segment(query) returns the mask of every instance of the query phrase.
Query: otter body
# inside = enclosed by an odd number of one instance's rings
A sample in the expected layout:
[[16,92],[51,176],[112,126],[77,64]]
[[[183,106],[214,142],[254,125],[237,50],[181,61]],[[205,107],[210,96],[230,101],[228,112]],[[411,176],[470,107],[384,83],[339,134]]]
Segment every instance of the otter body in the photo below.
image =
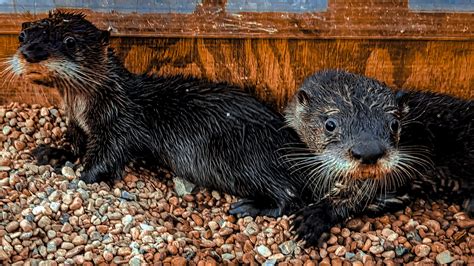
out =
[[307,184],[313,189],[313,202],[301,210],[295,215],[294,226],[299,238],[306,240],[307,245],[313,245],[322,240],[321,236],[333,225],[363,212],[378,213],[402,208],[416,197],[424,194],[434,198],[446,198],[453,202],[464,205],[471,214],[474,210],[474,176],[474,103],[444,95],[431,93],[394,91],[374,79],[339,71],[324,71],[315,74],[307,79],[287,108],[286,112],[287,124],[296,130],[308,147],[307,152],[299,158],[300,169],[307,174]]
[[[58,12],[36,22],[23,24],[19,50],[12,60],[12,71],[34,82],[57,88],[62,95],[69,120],[68,136],[73,148],[73,155],[79,157],[85,166],[80,178],[88,183],[121,179],[125,165],[134,160],[143,160],[168,168],[178,175],[198,185],[246,198],[232,206],[231,214],[278,216],[288,212],[299,204],[298,194],[300,181],[279,161],[287,144],[300,141],[294,130],[286,128],[282,117],[242,91],[222,83],[214,83],[203,80],[179,76],[171,77],[154,77],[133,74],[125,69],[108,46],[108,32],[99,30],[80,14]],[[44,146],[34,152],[39,162],[47,163],[52,155],[58,157],[59,150]]]

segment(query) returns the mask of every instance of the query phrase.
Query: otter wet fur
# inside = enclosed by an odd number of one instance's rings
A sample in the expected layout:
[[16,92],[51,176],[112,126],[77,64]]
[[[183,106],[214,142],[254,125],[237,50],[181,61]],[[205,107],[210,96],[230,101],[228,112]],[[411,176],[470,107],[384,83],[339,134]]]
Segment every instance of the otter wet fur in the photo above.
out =
[[67,135],[73,150],[65,150],[44,146],[38,147],[33,153],[40,163],[46,163],[52,159],[60,159],[63,155],[79,157],[84,166],[80,179],[88,183],[121,179],[127,162],[144,159],[149,163],[160,165],[197,185],[244,198],[231,207],[230,214],[279,216],[289,212],[300,204],[298,195],[301,181],[280,162],[286,146],[300,141],[293,129],[286,128],[283,116],[273,111],[243,91],[223,83],[215,83],[204,80],[180,76],[160,77],[133,74],[126,70],[109,46],[109,32],[98,29],[81,14],[55,11],[47,18],[32,22],[24,23],[19,37],[20,45],[17,52],[10,61],[10,72],[33,82],[57,89],[62,96],[69,121]]
[[341,71],[329,70],[317,73],[306,80],[285,110],[287,122],[307,145],[307,151],[292,156],[293,166],[306,173],[306,184],[313,191],[313,202],[296,213],[292,225],[299,238],[305,240],[308,246],[322,243],[330,227],[351,217],[365,213],[378,214],[403,208],[416,197],[426,195],[430,199],[442,198],[464,206],[466,211],[472,215],[474,210],[474,102],[434,93],[410,91],[396,91],[373,79]]

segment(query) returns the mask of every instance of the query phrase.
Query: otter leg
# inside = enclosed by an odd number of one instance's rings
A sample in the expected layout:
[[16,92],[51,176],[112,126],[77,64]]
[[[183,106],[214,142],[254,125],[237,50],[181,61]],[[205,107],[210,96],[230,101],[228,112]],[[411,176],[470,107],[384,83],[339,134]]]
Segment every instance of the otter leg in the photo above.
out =
[[346,216],[346,211],[344,210],[337,211],[329,202],[324,201],[309,205],[296,212],[291,223],[292,227],[292,230],[296,231],[297,236],[296,239],[305,241],[305,246],[310,247],[308,246],[321,245],[326,240],[329,235],[329,229],[336,224],[345,220]]
[[232,204],[229,213],[240,217],[248,216],[255,217],[260,215],[265,216],[276,217],[281,216],[282,212],[282,208],[264,208],[260,207],[258,203],[251,199],[243,199],[239,201]]
[[80,179],[87,183],[93,183],[103,181],[110,183],[117,179],[121,178],[127,161],[126,154],[127,149],[126,144],[122,143],[117,139],[108,139],[106,133],[101,132],[101,134],[96,133],[94,134],[90,134],[88,141],[87,150],[83,161],[84,169],[81,175]]
[[[249,216],[254,217],[258,216],[279,217],[288,212],[285,202],[279,202],[275,208],[268,208],[268,202],[265,200],[261,200],[259,201],[251,199],[242,199],[232,204],[230,209],[229,213],[240,217]],[[265,206],[258,203],[260,202],[265,202]]]
[[378,197],[372,202],[367,206],[365,213],[369,215],[378,215],[385,212],[392,212],[400,210],[407,206],[414,199],[407,193],[403,194],[388,194]]
[[463,204],[463,209],[464,207],[465,212],[469,214],[471,218],[474,218],[474,198],[472,195],[471,197],[465,200]]
[[42,144],[38,146],[38,147],[31,151],[31,155],[36,159],[39,165],[46,165],[48,164],[54,166],[58,166],[62,165],[67,161],[73,161],[74,157],[75,157],[73,152],[67,149],[63,148],[55,148]]
[[66,144],[61,148],[56,148],[45,145],[44,144],[40,145],[31,152],[32,156],[36,158],[38,165],[44,165],[48,164],[59,168],[63,165],[68,161],[73,162],[84,155],[85,148],[85,144],[87,140],[87,137],[83,130],[75,123],[71,122],[67,131],[65,138],[66,142],[71,143],[72,147]]
[[68,128],[68,132],[67,130],[65,138],[67,142],[71,143],[73,149],[74,155],[76,158],[81,158],[85,155],[87,144],[87,136],[83,129],[75,122],[71,121]]

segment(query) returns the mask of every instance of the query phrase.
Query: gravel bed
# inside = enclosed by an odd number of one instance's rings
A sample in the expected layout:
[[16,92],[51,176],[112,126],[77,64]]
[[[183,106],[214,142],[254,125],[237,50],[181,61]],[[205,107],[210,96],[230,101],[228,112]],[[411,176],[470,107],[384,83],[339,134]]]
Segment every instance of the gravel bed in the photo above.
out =
[[448,205],[442,202],[427,202],[419,200],[402,211],[375,218],[364,217],[351,220],[343,227],[333,227],[328,241],[320,248],[304,249],[301,244],[295,242],[289,230],[289,217],[276,219],[264,217],[237,219],[226,214],[230,204],[235,201],[235,197],[197,188],[191,193],[193,186],[163,170],[157,173],[127,170],[127,176],[112,187],[104,183],[88,185],[78,179],[79,171],[74,171],[68,163],[58,174],[49,166],[38,166],[31,159],[29,151],[39,144],[60,144],[66,126],[63,111],[53,107],[47,108],[13,103],[7,106],[0,106],[1,140],[3,147],[0,154],[0,265],[73,265],[120,264],[141,265],[145,263],[173,265],[215,265],[220,264],[317,265],[353,265],[410,263],[415,265],[430,264],[474,265],[474,219],[470,219],[457,205]]

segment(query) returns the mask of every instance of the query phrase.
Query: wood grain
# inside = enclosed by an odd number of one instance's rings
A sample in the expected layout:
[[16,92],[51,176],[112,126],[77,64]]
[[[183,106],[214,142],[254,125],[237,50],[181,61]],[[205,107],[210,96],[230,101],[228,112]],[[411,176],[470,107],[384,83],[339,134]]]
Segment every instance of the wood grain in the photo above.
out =
[[[129,70],[135,73],[155,73],[161,75],[183,74],[206,78],[216,81],[226,81],[242,87],[246,86],[260,99],[267,102],[279,110],[284,107],[304,78],[318,70],[330,68],[343,69],[376,78],[392,86],[441,92],[465,98],[474,99],[474,41],[390,40],[359,40],[339,39],[335,40],[279,39],[166,38],[138,38],[122,37],[112,39],[112,45]],[[46,104],[56,104],[60,101],[55,93],[51,90],[27,84],[12,83],[2,79],[0,83],[0,103],[15,101]],[[11,55],[15,52],[17,44],[17,35],[0,35],[0,59]]]
[[[204,1],[201,5],[197,5],[195,11],[190,14],[159,13],[147,14],[125,13],[101,13],[90,10],[81,10],[88,15],[89,19],[99,27],[105,29],[112,27],[114,36],[133,36],[193,38],[197,37],[216,38],[288,38],[309,39],[320,38],[338,39],[342,38],[367,39],[416,39],[459,40],[474,39],[474,12],[417,12],[408,8],[408,0],[395,0],[391,1],[375,0],[351,0],[343,1],[329,0],[327,10],[323,12],[300,13],[254,12],[232,13],[226,11],[225,6],[226,0]],[[17,33],[23,21],[38,19],[47,14],[0,14],[0,34],[8,34]]]

